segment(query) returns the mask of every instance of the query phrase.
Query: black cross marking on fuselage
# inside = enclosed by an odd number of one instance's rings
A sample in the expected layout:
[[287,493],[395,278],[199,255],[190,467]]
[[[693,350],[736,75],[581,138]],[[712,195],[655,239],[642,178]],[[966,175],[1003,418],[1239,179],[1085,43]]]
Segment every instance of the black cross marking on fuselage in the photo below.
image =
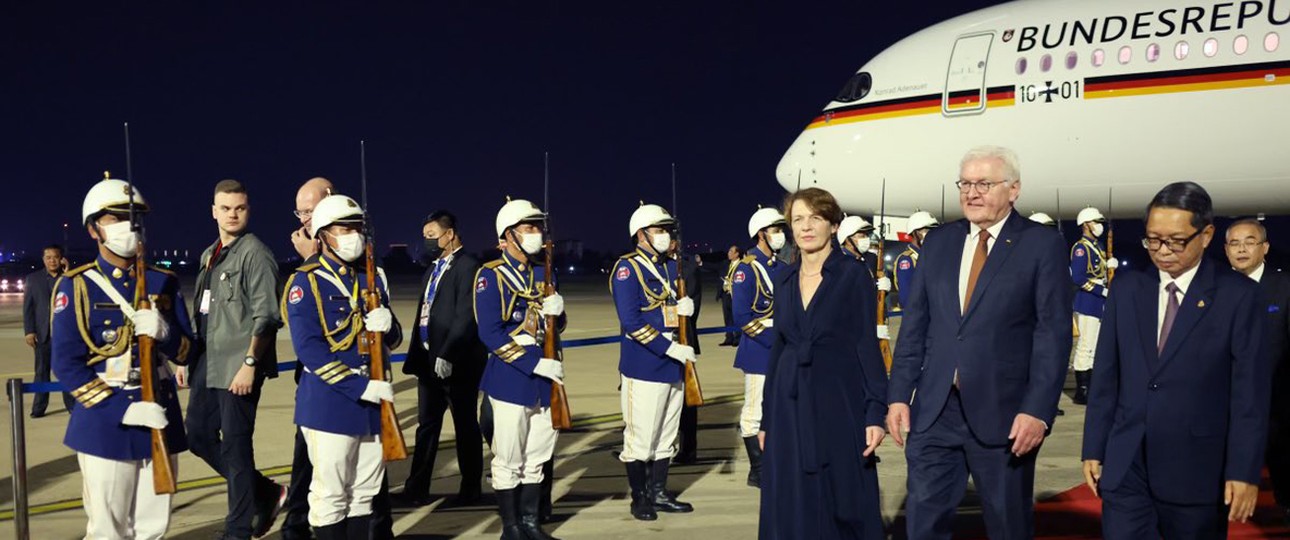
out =
[[1052,81],[1045,81],[1046,89],[1039,91],[1039,94],[1044,96],[1045,100],[1044,103],[1051,103],[1053,100],[1053,94],[1057,93],[1058,91],[1053,85]]

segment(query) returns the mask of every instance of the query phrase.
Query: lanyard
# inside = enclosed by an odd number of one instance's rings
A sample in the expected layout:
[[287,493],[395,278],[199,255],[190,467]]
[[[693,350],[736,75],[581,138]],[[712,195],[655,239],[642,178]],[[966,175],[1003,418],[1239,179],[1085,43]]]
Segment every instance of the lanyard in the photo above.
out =
[[670,286],[670,282],[661,275],[652,261],[649,260],[638,254],[635,258],[641,266],[643,266],[662,284],[663,292],[667,294],[671,298],[675,299],[676,295]]
[[331,273],[317,273],[322,277],[337,287],[340,291],[349,301],[351,310],[357,310],[357,305],[356,297],[358,296],[358,281],[355,277],[351,288],[347,289],[341,280],[334,275],[336,273],[324,256],[320,260],[323,267]]

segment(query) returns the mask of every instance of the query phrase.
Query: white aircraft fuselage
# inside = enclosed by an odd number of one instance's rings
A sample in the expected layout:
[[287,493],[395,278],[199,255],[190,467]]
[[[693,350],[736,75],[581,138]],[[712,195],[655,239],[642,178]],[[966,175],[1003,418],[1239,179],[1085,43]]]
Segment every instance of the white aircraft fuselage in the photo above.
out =
[[1227,215],[1290,212],[1290,85],[1290,0],[1194,1],[1036,0],[1007,3],[962,15],[913,34],[873,57],[797,138],[777,166],[777,178],[785,189],[816,186],[830,190],[849,212],[877,213],[885,179],[887,215],[909,215],[919,209],[960,215],[956,188],[960,157],[973,146],[989,144],[1011,147],[1020,156],[1022,188],[1017,207],[1024,212],[1041,211],[1068,219],[1085,206],[1094,205],[1113,217],[1140,217],[1149,200],[1163,185],[1180,180],[1196,180],[1212,194],[1217,212]]

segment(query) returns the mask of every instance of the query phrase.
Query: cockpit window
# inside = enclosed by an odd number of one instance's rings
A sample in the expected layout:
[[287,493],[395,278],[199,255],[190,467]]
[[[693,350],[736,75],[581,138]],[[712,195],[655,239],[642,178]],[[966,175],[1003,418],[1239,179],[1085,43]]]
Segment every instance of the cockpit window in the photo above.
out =
[[862,72],[853,76],[844,86],[835,98],[836,102],[847,103],[857,101],[865,97],[871,89],[872,81],[870,74],[866,72]]

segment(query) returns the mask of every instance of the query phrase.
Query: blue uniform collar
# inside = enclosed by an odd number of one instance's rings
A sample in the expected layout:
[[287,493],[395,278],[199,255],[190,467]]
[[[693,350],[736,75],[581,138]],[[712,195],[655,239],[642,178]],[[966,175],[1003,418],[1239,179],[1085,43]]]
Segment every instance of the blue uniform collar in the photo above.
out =
[[350,265],[333,260],[323,255],[319,254],[316,259],[324,270],[338,277],[351,277],[356,276],[356,271]]
[[1091,245],[1099,247],[1101,246],[1100,240],[1098,238],[1092,237],[1087,234],[1082,235],[1082,239],[1087,240]]
[[665,263],[667,259],[657,254],[652,254],[643,247],[638,245],[635,250],[635,254],[657,265],[660,265]]
[[96,259],[96,267],[99,273],[114,281],[120,281],[132,277],[134,273],[135,264],[131,264],[126,268],[121,268],[114,265],[110,262],[101,254]]
[[754,246],[746,252],[754,257],[754,259],[765,264],[767,266],[772,266],[778,263],[779,261],[773,254],[769,255],[762,252],[758,246]]
[[531,260],[529,263],[521,262],[507,251],[502,251],[502,259],[506,265],[520,272],[528,272],[532,271],[532,267]]

